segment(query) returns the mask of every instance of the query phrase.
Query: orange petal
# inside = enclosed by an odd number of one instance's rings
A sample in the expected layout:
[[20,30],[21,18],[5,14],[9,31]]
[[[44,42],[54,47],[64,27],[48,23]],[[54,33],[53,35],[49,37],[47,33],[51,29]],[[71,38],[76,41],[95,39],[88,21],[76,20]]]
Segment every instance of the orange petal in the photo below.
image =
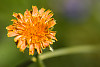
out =
[[29,47],[29,51],[34,51],[34,44],[30,44]]
[[56,40],[57,41],[56,37],[50,34],[49,36],[48,34],[49,37]]
[[41,43],[41,46],[44,50],[45,46],[44,48],[43,43]]
[[40,43],[36,43],[35,46],[35,47],[37,50],[38,54],[42,53],[41,46],[41,44]]
[[18,22],[23,23],[23,20],[22,19],[18,19]]
[[17,14],[19,15],[21,19],[23,19],[23,15],[20,13]]
[[56,23],[57,22],[53,19],[50,19],[52,20],[48,22],[48,28],[53,27]]
[[19,35],[15,37],[14,40],[16,42],[18,41],[16,40],[20,40],[18,39],[22,37],[22,35]]
[[29,12],[27,8],[24,14],[25,19],[27,17],[31,17],[31,15],[30,10]]
[[51,38],[54,39],[57,41],[58,41],[56,38],[56,37]]
[[42,15],[44,13],[45,9],[43,8],[42,7],[39,11],[39,15]]
[[54,36],[56,35],[56,31],[50,31],[50,34]]
[[10,20],[13,21],[15,23],[19,22],[18,21],[14,19]]
[[37,16],[38,14],[38,8],[36,6],[32,6],[33,12],[32,11],[32,16]]
[[44,43],[44,47],[50,46],[49,45],[49,43]]
[[13,13],[13,16],[16,17],[17,17],[18,14],[17,13]]
[[26,47],[27,47],[25,42],[27,41],[25,40],[23,40],[21,46],[20,47],[20,51],[24,51]]
[[18,34],[14,31],[8,31],[8,35],[7,33],[8,37],[12,37],[18,35],[20,34]]
[[51,11],[49,10],[47,10],[47,11],[43,13],[42,18],[45,18],[46,20],[46,18]]
[[21,30],[17,30],[18,35],[19,34],[22,34],[24,32]]
[[46,21],[48,22],[53,15],[53,13],[50,13],[47,17]]
[[5,28],[8,30],[13,30],[14,28],[14,26],[10,25],[9,26]]
[[29,51],[29,55],[34,55],[34,51]]
[[33,55],[34,53],[34,44],[30,44],[29,47],[29,55]]
[[46,42],[43,42],[43,46],[45,47],[49,46],[49,42],[48,41],[44,41]]
[[31,20],[30,18],[32,18],[31,15],[30,10],[29,12],[27,8],[24,14],[24,22],[32,21]]
[[31,38],[28,38],[27,41],[28,44],[32,43],[31,42]]
[[16,13],[12,13],[14,14],[12,15],[18,19],[21,19],[20,15]]
[[23,42],[20,38],[18,42],[17,48],[21,48],[19,47],[21,46]]
[[18,20],[15,19],[10,20],[16,22]]
[[20,25],[17,25],[16,28],[22,30],[24,30],[24,27]]
[[53,41],[50,39],[48,39],[49,44],[53,44]]

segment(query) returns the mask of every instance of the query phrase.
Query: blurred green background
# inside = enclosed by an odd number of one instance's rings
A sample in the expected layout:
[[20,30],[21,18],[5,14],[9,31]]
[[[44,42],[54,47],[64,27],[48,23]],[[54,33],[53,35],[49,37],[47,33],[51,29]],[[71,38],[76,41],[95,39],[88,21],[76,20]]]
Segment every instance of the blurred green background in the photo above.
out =
[[[14,13],[12,12],[21,13],[23,14],[26,9],[32,10],[32,5],[36,5],[39,9],[43,7],[43,8],[47,9],[51,9],[53,11],[54,15],[53,17],[55,18],[57,23],[55,26],[54,30],[58,31],[57,32],[57,37],[58,41],[53,44],[53,46],[54,50],[65,47],[79,46],[84,45],[92,45],[97,46],[95,45],[100,45],[100,0],[0,0],[0,67],[19,67],[18,65],[22,64],[25,62],[26,62],[31,59],[32,56],[29,56],[28,51],[28,49],[25,50],[25,53],[20,52],[19,49],[17,49],[15,44],[13,40],[13,38],[8,38],[6,34],[7,34],[6,26],[10,25],[13,23],[9,20],[13,19],[12,14]],[[100,53],[98,50],[97,52],[87,53],[72,54],[63,56],[56,57],[44,60],[44,63],[46,67],[100,67]],[[37,67],[37,64],[35,63],[31,63],[28,67]]]

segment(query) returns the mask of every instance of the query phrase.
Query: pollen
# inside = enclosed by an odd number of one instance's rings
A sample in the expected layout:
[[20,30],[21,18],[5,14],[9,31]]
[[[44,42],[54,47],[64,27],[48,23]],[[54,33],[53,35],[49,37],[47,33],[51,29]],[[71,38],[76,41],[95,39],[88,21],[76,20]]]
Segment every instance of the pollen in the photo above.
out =
[[42,53],[42,50],[45,49],[45,48],[50,46],[51,43],[52,45],[55,39],[57,42],[56,36],[55,38],[56,32],[57,31],[52,31],[52,29],[56,23],[55,19],[53,17],[52,19],[53,13],[52,14],[51,10],[47,10],[46,12],[44,8],[41,8],[39,11],[38,8],[36,6],[32,6],[32,10],[29,11],[27,8],[26,11],[25,11],[23,16],[21,13],[13,13],[13,16],[17,19],[13,19],[10,21],[13,21],[13,24],[6,27],[6,28],[8,31],[8,32],[7,36],[10,37],[15,37],[14,40],[17,44],[17,48],[21,49],[19,50],[23,52],[25,52],[23,51],[27,48],[29,48],[29,55],[34,55],[35,49],[37,50],[38,54]]

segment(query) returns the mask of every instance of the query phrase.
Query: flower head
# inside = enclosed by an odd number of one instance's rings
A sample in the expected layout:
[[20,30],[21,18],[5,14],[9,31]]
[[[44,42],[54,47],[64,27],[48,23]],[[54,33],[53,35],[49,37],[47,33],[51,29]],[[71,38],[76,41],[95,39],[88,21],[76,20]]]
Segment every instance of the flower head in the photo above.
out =
[[38,12],[38,8],[36,6],[32,6],[32,8],[33,10],[28,11],[28,9],[25,9],[27,10],[23,13],[25,14],[23,15],[20,13],[13,13],[13,16],[17,18],[18,19],[14,19],[10,20],[13,21],[13,24],[8,26],[8,27],[5,28],[8,30],[8,37],[12,37],[15,36],[14,41],[17,42],[17,48],[20,48],[20,52],[21,50],[22,52],[26,49],[25,48],[29,47],[29,55],[34,55],[34,49],[37,49],[38,54],[39,54],[43,51],[41,50],[47,47],[51,45],[49,44],[53,44],[53,40],[57,40],[55,36],[56,35],[56,31],[52,31],[51,29],[56,23],[54,18],[50,18],[54,15],[53,14],[50,10],[45,11],[44,7],[43,9],[42,7]]

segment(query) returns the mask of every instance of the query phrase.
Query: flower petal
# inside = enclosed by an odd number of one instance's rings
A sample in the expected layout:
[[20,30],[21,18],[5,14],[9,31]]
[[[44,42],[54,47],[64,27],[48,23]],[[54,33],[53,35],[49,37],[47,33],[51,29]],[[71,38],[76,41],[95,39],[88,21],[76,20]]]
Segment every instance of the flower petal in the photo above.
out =
[[20,47],[20,51],[24,51],[26,47],[27,47],[25,42],[27,41],[25,40],[23,40],[21,46]]
[[46,35],[49,37],[56,40],[57,42],[57,40],[55,36],[50,34],[51,35]]
[[18,41],[17,48],[21,48],[19,47],[21,46],[23,42],[20,38]]
[[43,8],[42,7],[39,11],[39,15],[42,15],[44,13],[45,9]]
[[47,10],[47,11],[43,13],[42,18],[45,18],[46,20],[46,18],[51,11],[49,10]]
[[43,42],[42,41],[41,46],[44,50],[45,48],[43,44]]
[[19,22],[15,19],[10,20],[14,22],[12,23],[17,23]]
[[29,51],[34,51],[34,44],[30,44],[29,47]]
[[30,44],[29,47],[29,55],[33,55],[34,53],[34,44]]
[[13,30],[14,28],[14,26],[10,25],[9,26],[5,28],[8,30]]
[[32,16],[37,16],[38,14],[38,8],[36,6],[32,6],[33,12],[32,11]]
[[20,25],[18,25],[15,27],[19,30],[24,30],[24,27]]
[[41,46],[41,44],[40,43],[36,43],[35,46],[35,47],[37,50],[38,54],[42,53]]
[[18,14],[23,21],[24,16],[20,13],[18,13]]
[[43,46],[45,47],[49,46],[49,42],[48,41],[44,41],[46,42],[43,42]]
[[31,42],[31,38],[28,38],[27,41],[28,44],[32,43]]
[[29,51],[29,55],[34,55],[34,51]]
[[48,28],[49,28],[53,27],[56,23],[57,22],[53,19],[51,19],[48,23]]
[[50,13],[47,17],[46,22],[48,22],[53,15],[53,13]]
[[30,10],[29,12],[27,8],[26,11],[24,13],[24,19],[28,17],[32,17],[31,16]]
[[21,19],[20,15],[16,13],[12,13],[14,14],[12,15],[18,19]]
[[18,34],[14,31],[8,31],[8,35],[7,33],[8,37],[12,37],[18,35],[20,34]]
[[56,35],[56,31],[50,31],[50,34],[54,36]]
[[16,40],[20,40],[18,39],[22,37],[22,35],[19,35],[15,37],[14,40],[16,42],[18,41]]

